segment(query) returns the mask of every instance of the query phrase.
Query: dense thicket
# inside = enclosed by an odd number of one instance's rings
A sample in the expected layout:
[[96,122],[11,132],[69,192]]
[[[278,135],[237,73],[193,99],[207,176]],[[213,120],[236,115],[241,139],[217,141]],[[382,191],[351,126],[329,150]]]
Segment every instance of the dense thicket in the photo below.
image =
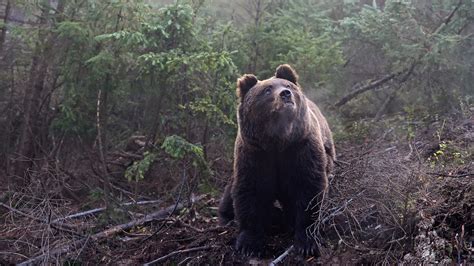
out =
[[122,144],[132,135],[144,135],[147,144],[161,144],[166,137],[177,135],[183,141],[198,145],[205,155],[211,143],[226,147],[235,131],[234,96],[234,81],[239,74],[249,72],[264,78],[272,75],[274,67],[281,63],[290,63],[299,71],[304,87],[320,104],[340,106],[341,119],[356,120],[362,117],[374,117],[401,112],[425,112],[430,115],[448,112],[461,112],[472,103],[473,64],[472,25],[473,7],[471,1],[408,2],[390,1],[359,2],[289,1],[267,1],[261,0],[239,1],[228,5],[224,2],[182,1],[166,6],[157,1],[149,3],[141,1],[6,1],[3,5],[3,16],[1,46],[1,135],[2,165],[8,175],[23,178],[27,169],[39,169],[59,152],[61,143],[79,139],[89,146],[95,144],[105,151]]

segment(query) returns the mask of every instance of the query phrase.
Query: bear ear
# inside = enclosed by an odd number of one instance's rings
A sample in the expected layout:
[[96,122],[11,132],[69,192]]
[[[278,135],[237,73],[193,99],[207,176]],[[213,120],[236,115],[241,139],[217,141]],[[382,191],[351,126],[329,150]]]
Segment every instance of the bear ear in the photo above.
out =
[[256,76],[252,74],[246,74],[244,75],[238,79],[237,84],[237,95],[242,99],[243,99],[246,93],[256,84],[257,84],[258,80]]
[[289,65],[288,64],[285,64],[278,66],[276,70],[275,77],[278,78],[285,79],[292,82],[292,83],[297,84],[298,80],[298,75],[294,69]]

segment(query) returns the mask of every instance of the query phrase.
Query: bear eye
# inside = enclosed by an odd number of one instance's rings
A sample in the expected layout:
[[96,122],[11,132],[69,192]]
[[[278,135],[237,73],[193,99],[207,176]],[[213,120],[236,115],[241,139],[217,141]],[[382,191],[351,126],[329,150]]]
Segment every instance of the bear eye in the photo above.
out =
[[264,94],[267,95],[271,94],[271,87],[267,87],[266,89],[265,87]]
[[291,85],[290,84],[286,84],[285,88],[286,87],[287,88],[291,88]]

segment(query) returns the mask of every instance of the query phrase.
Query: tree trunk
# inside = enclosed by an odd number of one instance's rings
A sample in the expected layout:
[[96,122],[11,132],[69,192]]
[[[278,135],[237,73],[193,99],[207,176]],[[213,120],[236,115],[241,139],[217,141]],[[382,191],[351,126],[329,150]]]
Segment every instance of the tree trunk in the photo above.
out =
[[110,75],[108,74],[105,80],[105,84],[104,89],[99,89],[97,99],[97,134],[98,148],[101,164],[103,169],[104,181],[104,191],[106,208],[109,208],[110,206],[109,194],[111,190],[110,177],[108,169],[105,154],[106,156],[106,143],[107,139],[106,137],[107,115],[107,104],[108,92],[110,80]]
[[253,15],[254,25],[254,30],[251,42],[253,46],[253,58],[249,63],[248,69],[249,69],[248,73],[255,73],[257,69],[258,65],[258,60],[260,56],[260,52],[259,48],[258,39],[259,33],[260,35],[259,29],[261,22],[261,17],[263,12],[262,1],[263,0],[256,0],[252,1],[252,6],[247,10]]
[[[47,132],[49,125],[45,124],[49,119],[42,114],[48,115],[48,112],[41,112],[40,108],[42,100],[45,100],[45,96],[49,97],[45,87],[45,82],[47,78],[49,65],[51,61],[53,48],[56,42],[56,34],[52,33],[51,28],[47,29],[42,29],[42,27],[48,24],[47,18],[49,15],[49,9],[44,8],[40,17],[38,39],[32,60],[29,79],[27,87],[25,91],[23,103],[23,117],[20,128],[20,135],[17,147],[12,162],[11,174],[18,177],[23,177],[27,171],[39,157],[39,152],[43,144],[40,136],[47,136]],[[58,1],[56,16],[63,13],[65,0]]]
[[6,37],[7,29],[8,18],[10,13],[11,8],[11,4],[10,0],[7,0],[4,15],[3,24],[4,24],[2,28],[1,27],[0,38],[0,54],[2,54],[3,50],[3,46],[5,42]]

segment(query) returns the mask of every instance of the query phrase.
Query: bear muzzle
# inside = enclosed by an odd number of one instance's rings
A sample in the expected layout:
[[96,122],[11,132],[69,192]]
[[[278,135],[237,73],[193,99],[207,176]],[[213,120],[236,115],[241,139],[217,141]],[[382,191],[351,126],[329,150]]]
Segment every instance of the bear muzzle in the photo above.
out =
[[290,103],[294,104],[292,98],[293,98],[293,94],[292,93],[289,89],[286,89],[282,90],[279,94],[280,98],[282,99],[284,103]]

